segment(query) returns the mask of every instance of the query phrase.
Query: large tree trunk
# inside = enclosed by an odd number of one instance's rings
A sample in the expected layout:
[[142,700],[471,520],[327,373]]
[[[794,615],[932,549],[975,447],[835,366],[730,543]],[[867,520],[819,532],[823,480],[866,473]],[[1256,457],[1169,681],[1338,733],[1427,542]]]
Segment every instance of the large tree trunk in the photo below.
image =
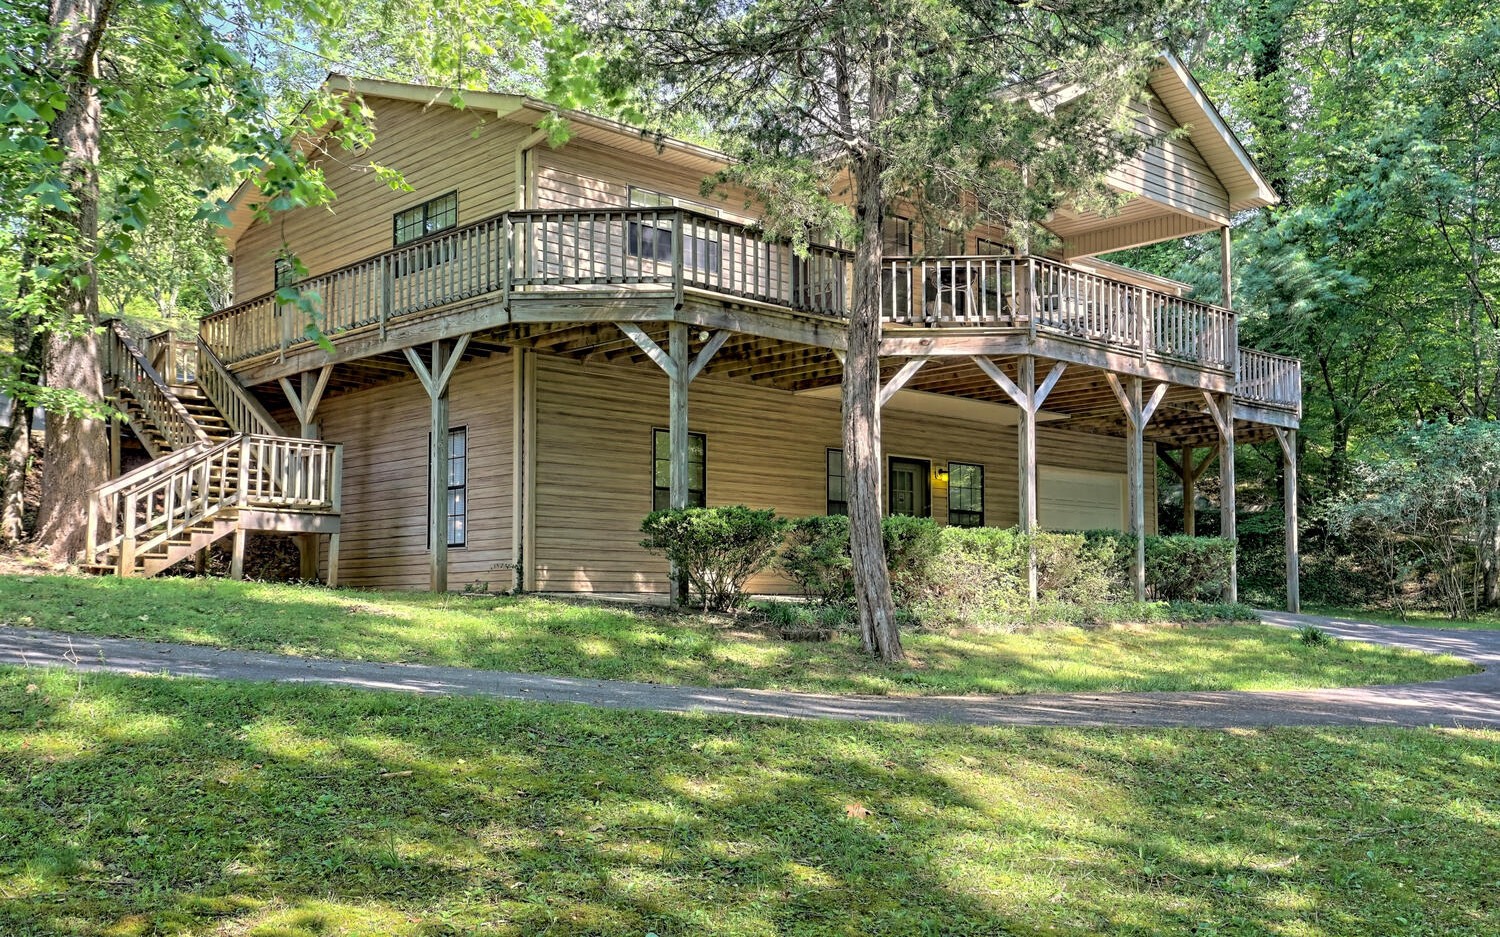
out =
[[[61,171],[73,204],[73,212],[52,215],[48,236],[58,238],[73,255],[62,283],[55,288],[48,308],[49,326],[45,349],[47,386],[75,392],[82,403],[102,410],[103,392],[98,340],[98,292],[93,258],[97,247],[99,203],[98,161],[101,130],[101,104],[96,83],[99,46],[115,0],[51,0],[48,21],[57,31],[49,59],[66,84],[68,103],[53,124],[53,134],[65,156]],[[47,414],[42,486],[37,523],[37,539],[55,559],[74,560],[83,544],[90,489],[109,480],[104,422],[89,415],[61,410]]]
[[11,425],[7,427],[0,442],[0,448],[5,454],[5,470],[0,508],[0,543],[14,544],[24,539],[26,533],[24,520],[25,504],[25,482],[30,460],[31,437],[29,424],[33,413],[32,408],[17,399],[11,415]]
[[1476,607],[1492,608],[1500,604],[1500,505],[1496,505],[1497,492],[1491,491],[1485,494],[1483,505],[1484,517],[1481,526],[1477,548],[1481,573],[1480,592],[1475,601]]
[[857,162],[854,173],[861,238],[855,253],[848,339],[842,385],[845,474],[851,487],[848,494],[853,574],[861,633],[865,649],[890,662],[903,657],[886,560],[882,529],[880,411],[878,402],[881,319],[879,304],[882,251],[881,227],[884,205],[881,196],[881,165],[877,156],[869,155]]

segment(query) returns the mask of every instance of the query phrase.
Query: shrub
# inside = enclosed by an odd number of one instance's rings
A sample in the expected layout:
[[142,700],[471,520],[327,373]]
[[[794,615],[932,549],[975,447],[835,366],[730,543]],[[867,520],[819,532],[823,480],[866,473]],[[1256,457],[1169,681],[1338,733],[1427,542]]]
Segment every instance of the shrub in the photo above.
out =
[[[827,604],[850,604],[854,596],[849,523],[847,516],[806,516],[789,522],[788,543],[781,553],[781,567],[806,595]],[[940,529],[932,519],[893,515],[883,519],[882,528],[887,564],[891,577],[893,597],[898,607],[904,607],[925,575],[927,564],[938,548]]]
[[909,608],[929,575],[929,565],[941,546],[941,529],[932,519],[899,515],[893,515],[883,518],[882,529],[887,566],[889,570],[894,603],[899,608]]
[[[984,528],[943,528],[937,549],[928,564],[911,608],[926,628],[1011,625],[1037,620],[1058,621],[1086,621],[1092,619],[1097,608],[1110,600],[1115,580],[1115,553],[1109,541],[1091,542],[1083,535],[1040,532],[1030,538],[1014,529]],[[1027,572],[1028,546],[1036,547],[1038,572],[1038,607],[1031,607]]]
[[940,531],[938,548],[928,564],[910,608],[925,628],[946,628],[964,626],[991,626],[1014,619],[1028,610],[1025,540],[1015,530],[994,528],[949,528]]
[[1325,647],[1331,645],[1332,641],[1327,633],[1314,626],[1303,626],[1299,631],[1299,639],[1303,645],[1311,647]]
[[642,547],[666,557],[684,573],[705,610],[727,611],[736,608],[742,601],[744,584],[769,563],[782,539],[784,524],[771,509],[753,510],[741,505],[723,507],[674,509],[652,512],[642,523]]
[[853,600],[852,564],[849,548],[849,522],[845,515],[818,515],[794,519],[788,524],[786,545],[780,555],[780,566],[803,594],[826,604],[847,604]]
[[1155,598],[1168,601],[1195,601],[1215,599],[1221,595],[1227,583],[1234,554],[1234,543],[1222,538],[1168,535],[1146,537],[1146,578],[1148,593]]
[[[1218,599],[1227,583],[1234,547],[1233,542],[1222,538],[1179,535],[1146,535],[1145,540],[1145,579],[1148,598],[1169,602],[1212,601]],[[1122,596],[1130,594],[1135,544],[1129,534],[1110,530],[1090,530],[1082,534],[1090,548],[1112,557],[1112,591]]]

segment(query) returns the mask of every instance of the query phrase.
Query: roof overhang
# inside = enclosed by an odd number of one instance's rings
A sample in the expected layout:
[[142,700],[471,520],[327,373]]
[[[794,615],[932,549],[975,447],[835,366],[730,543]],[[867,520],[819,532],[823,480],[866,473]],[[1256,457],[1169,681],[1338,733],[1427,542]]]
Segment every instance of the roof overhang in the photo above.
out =
[[1228,192],[1231,212],[1276,205],[1280,200],[1236,135],[1229,127],[1197,81],[1179,59],[1172,52],[1163,52],[1151,77],[1151,85],[1158,99],[1179,125],[1189,129],[1189,138]]
[[[330,74],[323,89],[364,98],[406,102],[426,108],[445,107],[485,113],[533,127],[552,114],[566,119],[571,139],[598,143],[651,158],[670,153],[673,162],[708,176],[731,162],[730,156],[711,148],[659,135],[614,120],[575,110],[559,109],[543,101],[523,95],[456,89]],[[1188,130],[1188,139],[1227,191],[1231,213],[1271,205],[1280,201],[1247,152],[1192,75],[1174,54],[1163,52],[1150,76],[1150,89],[1175,122]],[[1219,227],[1228,219],[1193,217],[1141,197],[1129,201],[1125,210],[1110,217],[1090,218],[1087,236],[1062,235],[1064,257],[1082,256],[1186,235]],[[219,233],[231,250],[253,221],[256,190],[253,180],[245,180],[229,199],[228,224]],[[317,142],[310,137],[302,146],[308,152]]]

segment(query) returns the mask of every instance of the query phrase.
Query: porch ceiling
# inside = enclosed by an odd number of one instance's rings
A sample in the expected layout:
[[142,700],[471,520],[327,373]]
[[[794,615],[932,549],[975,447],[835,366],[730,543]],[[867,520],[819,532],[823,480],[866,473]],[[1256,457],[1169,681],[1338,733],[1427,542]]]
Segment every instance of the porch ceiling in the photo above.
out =
[[[737,333],[731,336],[703,371],[700,380],[724,381],[814,396],[836,398],[843,367],[830,349]],[[463,357],[472,360],[523,348],[588,364],[631,367],[656,372],[658,368],[637,345],[611,322],[514,324],[474,334]],[[1016,426],[1016,411],[1007,395],[967,356],[932,358],[886,406],[897,409],[946,414],[999,426]],[[1047,399],[1041,419],[1047,426],[1118,437],[1127,433],[1122,413],[1102,369],[1071,362]],[[1149,440],[1169,446],[1216,444],[1218,431],[1204,409],[1202,390],[1171,384],[1145,435]],[[399,350],[336,364],[330,381],[327,397],[416,377]],[[1237,438],[1249,443],[1274,438],[1270,426],[1237,420]],[[1018,356],[991,355],[991,359],[1013,380],[1018,376]],[[667,323],[639,323],[646,333],[664,347],[667,341]],[[882,381],[889,380],[909,358],[882,358]],[[695,328],[691,334],[694,354],[707,342],[712,330]],[[273,409],[283,402],[274,383],[261,387]],[[1036,370],[1039,381],[1057,361],[1038,356]],[[1148,394],[1155,383],[1146,381]]]

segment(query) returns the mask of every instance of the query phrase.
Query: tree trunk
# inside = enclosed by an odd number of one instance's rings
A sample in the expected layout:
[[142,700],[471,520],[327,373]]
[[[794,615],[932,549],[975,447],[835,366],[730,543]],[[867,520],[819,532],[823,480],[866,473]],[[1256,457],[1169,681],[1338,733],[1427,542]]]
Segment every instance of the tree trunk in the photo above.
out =
[[[73,212],[51,214],[48,235],[62,241],[72,257],[49,303],[45,357],[47,386],[77,393],[80,403],[102,412],[103,386],[98,343],[98,292],[93,259],[97,248],[99,201],[98,161],[101,130],[101,104],[96,83],[99,45],[115,0],[51,0],[48,21],[58,32],[50,54],[57,73],[65,76],[68,103],[51,127],[64,156],[60,174],[73,202]],[[61,409],[47,414],[41,498],[37,518],[37,539],[55,559],[73,560],[83,545],[90,489],[108,481],[108,460],[103,421],[90,414]]]
[[1483,505],[1484,518],[1481,526],[1477,548],[1481,573],[1480,592],[1475,601],[1476,607],[1492,608],[1500,604],[1500,505],[1495,502],[1500,492],[1490,491],[1485,494]]
[[0,445],[5,454],[5,472],[0,497],[4,499],[0,507],[0,543],[14,544],[24,539],[26,533],[24,521],[25,501],[25,483],[30,460],[31,437],[29,425],[33,414],[33,408],[16,399],[11,416],[11,424],[4,432]]
[[878,156],[867,153],[854,167],[860,240],[854,256],[848,341],[842,384],[844,460],[846,476],[850,485],[848,496],[853,577],[862,639],[865,649],[887,661],[900,660],[903,655],[892,596],[882,533],[880,411],[878,402],[881,323],[879,303],[882,254],[881,225],[884,206],[881,194],[881,165]]

